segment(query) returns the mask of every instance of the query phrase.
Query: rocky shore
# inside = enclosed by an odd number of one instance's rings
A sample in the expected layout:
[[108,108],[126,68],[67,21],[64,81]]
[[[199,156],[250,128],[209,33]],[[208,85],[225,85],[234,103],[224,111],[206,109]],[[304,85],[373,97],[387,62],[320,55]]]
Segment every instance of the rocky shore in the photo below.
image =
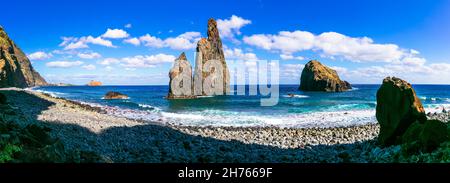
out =
[[[134,120],[108,115],[100,108],[94,107],[32,91],[0,91],[6,95],[9,102],[27,118],[36,120],[21,120],[28,123],[37,123],[51,129],[51,135],[61,141],[68,150],[81,150],[95,153],[102,157],[103,162],[285,162],[289,163],[304,162],[407,162],[412,160],[402,158],[399,154],[402,146],[379,147],[376,142],[380,127],[376,124],[338,128],[313,128],[303,129],[268,127],[193,127]],[[444,116],[448,119],[450,115],[437,113],[438,117]]]

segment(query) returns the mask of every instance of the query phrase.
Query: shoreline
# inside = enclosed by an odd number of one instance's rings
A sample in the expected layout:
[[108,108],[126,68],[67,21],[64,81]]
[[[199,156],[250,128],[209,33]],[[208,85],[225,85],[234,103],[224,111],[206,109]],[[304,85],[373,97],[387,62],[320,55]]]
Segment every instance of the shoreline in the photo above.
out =
[[[23,114],[34,121],[52,129],[51,134],[60,139],[68,149],[77,149],[96,152],[109,162],[289,162],[389,162],[399,147],[380,148],[375,144],[379,128],[378,124],[370,124],[358,126],[327,128],[309,128],[263,127],[221,127],[209,126],[205,127],[177,125],[135,120],[105,114],[100,107],[95,107],[62,98],[56,98],[44,93],[27,90],[11,91],[6,94],[11,104],[19,108]],[[385,159],[376,159],[381,154]]]

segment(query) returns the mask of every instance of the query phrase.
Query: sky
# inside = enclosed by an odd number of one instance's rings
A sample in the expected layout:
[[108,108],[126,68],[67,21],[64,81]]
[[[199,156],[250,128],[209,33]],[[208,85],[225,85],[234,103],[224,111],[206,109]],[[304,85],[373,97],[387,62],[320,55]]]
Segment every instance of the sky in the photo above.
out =
[[206,37],[207,22],[209,18],[216,18],[223,43],[226,60],[240,67],[254,67],[262,60],[279,61],[279,84],[299,84],[301,72],[305,63],[314,58],[336,70],[341,78],[355,84],[380,84],[385,76],[396,76],[415,84],[450,84],[450,1],[379,0],[311,1],[225,0],[207,1],[201,0],[192,2],[167,0],[163,1],[111,1],[52,1],[48,0],[34,1],[2,1],[2,14],[0,22],[8,34],[29,57],[33,66],[48,82],[55,83],[85,84],[91,80],[98,80],[107,85],[167,85],[169,81],[168,73],[175,59],[184,51],[194,67],[196,42],[202,37]]

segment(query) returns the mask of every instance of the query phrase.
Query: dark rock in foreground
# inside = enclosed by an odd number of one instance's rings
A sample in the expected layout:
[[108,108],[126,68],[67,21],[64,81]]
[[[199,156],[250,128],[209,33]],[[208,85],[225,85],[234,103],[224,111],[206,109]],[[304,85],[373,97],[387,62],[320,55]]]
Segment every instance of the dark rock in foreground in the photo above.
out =
[[317,91],[336,92],[340,92],[345,91],[351,89],[351,84],[346,81],[341,80],[338,75],[336,71],[322,64],[319,61],[313,60],[307,63],[304,68],[301,75],[301,81],[299,89],[305,91]]
[[111,92],[107,92],[107,93],[104,97],[104,99],[126,99],[130,98],[126,95],[118,92],[109,91]]
[[417,121],[420,123],[424,123],[427,119],[426,118],[425,111],[420,101],[410,83],[395,77],[386,77],[383,82],[377,93],[377,98],[376,117],[380,125],[380,133],[378,139],[382,145],[391,145],[399,143],[400,138],[411,124]]

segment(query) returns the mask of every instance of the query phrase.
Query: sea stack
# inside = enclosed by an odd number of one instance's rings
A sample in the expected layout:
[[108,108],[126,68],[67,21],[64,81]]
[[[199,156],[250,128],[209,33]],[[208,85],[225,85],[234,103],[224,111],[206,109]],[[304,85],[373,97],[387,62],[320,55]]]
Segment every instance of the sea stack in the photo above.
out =
[[[195,64],[194,83],[194,95],[220,95],[227,94],[230,90],[230,76],[228,68],[225,60],[224,53],[222,46],[222,43],[217,26],[217,22],[212,18],[208,20],[207,33],[208,38],[202,38],[198,41],[196,51],[197,51]],[[207,64],[212,64],[211,60],[217,60],[219,64],[217,64],[223,68],[217,68],[212,65],[206,65]],[[213,90],[218,88],[218,86],[215,86],[216,82],[221,82],[223,86],[221,91]],[[205,69],[205,65],[206,67],[213,66],[207,72]],[[207,78],[212,78],[213,81],[208,81]]]
[[192,68],[189,62],[186,57],[184,52],[175,60],[174,64],[169,73],[170,82],[169,83],[169,92],[167,98],[170,99],[194,98],[192,90]]
[[424,109],[420,100],[417,96],[411,84],[399,78],[393,77],[386,77],[383,82],[377,93],[376,118],[380,125],[380,131],[378,141],[383,145],[392,145],[400,142],[400,138],[405,132],[409,126],[415,122],[423,123],[427,120]]
[[27,57],[22,51],[9,37],[2,27],[0,25],[0,87],[16,87],[20,88],[31,87],[35,86],[48,85],[44,78],[42,78],[38,72],[34,70],[29,59]]
[[346,81],[341,80],[338,75],[336,71],[322,64],[316,60],[310,60],[305,66],[302,72],[301,77],[301,81],[299,89],[305,91],[316,91],[335,92],[339,92],[346,91],[351,89],[351,84]]

